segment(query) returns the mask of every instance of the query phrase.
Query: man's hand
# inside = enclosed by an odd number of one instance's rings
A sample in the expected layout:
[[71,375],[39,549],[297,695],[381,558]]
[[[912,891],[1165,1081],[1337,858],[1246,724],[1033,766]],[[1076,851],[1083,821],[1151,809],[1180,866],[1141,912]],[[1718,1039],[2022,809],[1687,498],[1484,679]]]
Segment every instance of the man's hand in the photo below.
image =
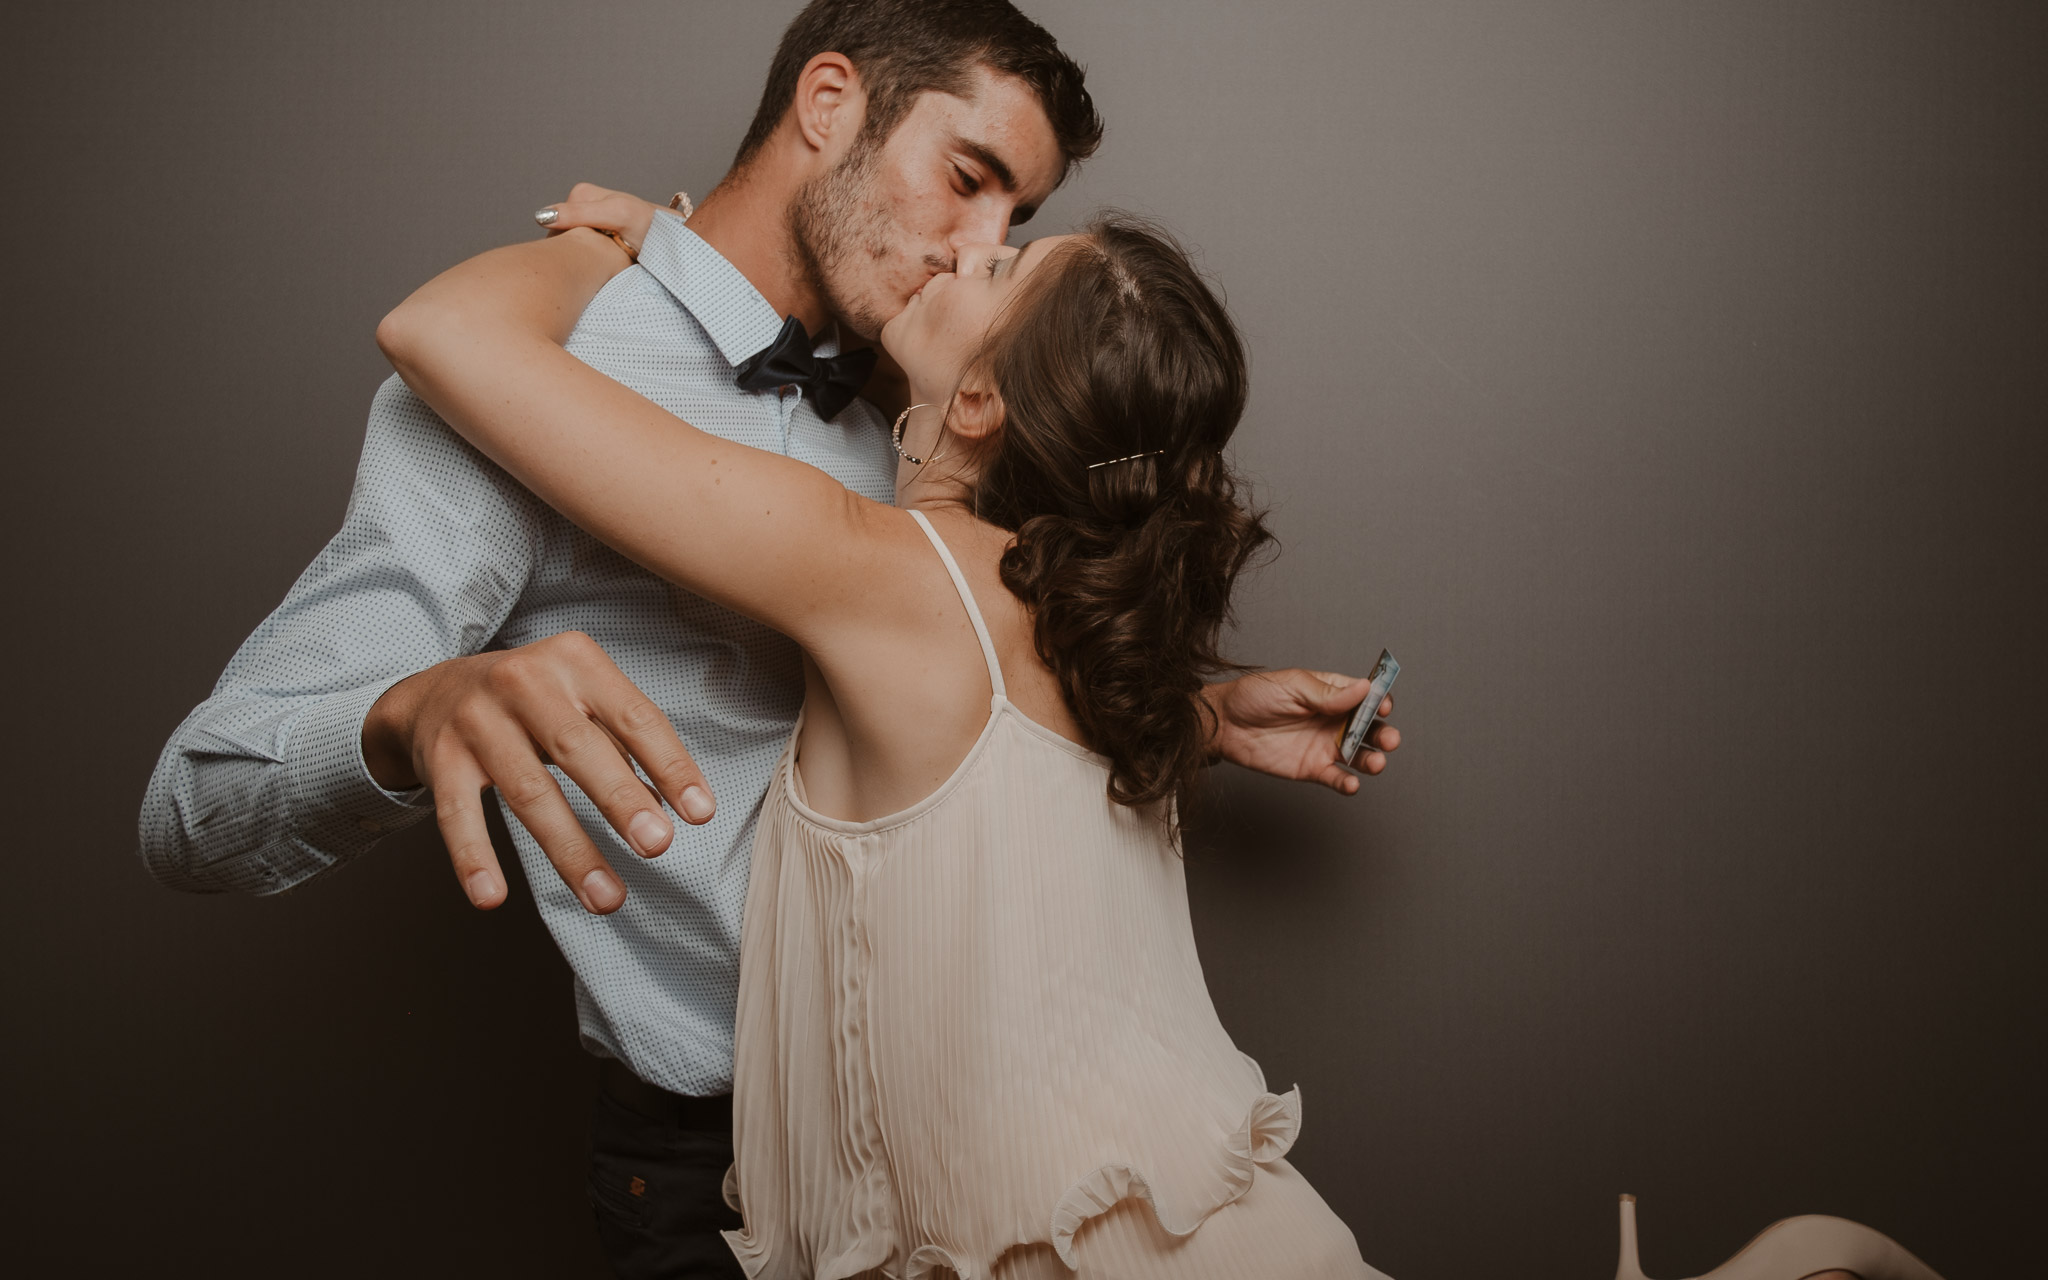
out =
[[[372,778],[388,790],[431,787],[439,826],[458,877],[474,906],[489,909],[503,902],[507,889],[485,826],[481,792],[495,786],[588,911],[601,915],[615,910],[625,901],[625,889],[578,821],[546,764],[557,765],[592,799],[608,821],[642,857],[651,858],[668,848],[674,831],[660,805],[663,796],[693,825],[709,821],[716,807],[707,783],[660,709],[634,686],[595,642],[580,632],[567,632],[522,647],[445,661],[391,687],[365,718],[361,746]],[[659,790],[659,796],[632,769],[635,759]]]
[[[1347,795],[1357,792],[1360,782],[1339,757],[1339,735],[1352,711],[1368,693],[1371,679],[1295,669],[1253,674],[1208,686],[1204,693],[1218,717],[1214,745],[1222,759],[1285,779],[1316,782]],[[1375,725],[1351,767],[1374,776],[1387,766],[1387,754],[1399,748],[1402,735],[1389,724]],[[1382,718],[1392,714],[1394,700],[1388,695],[1377,712]]]

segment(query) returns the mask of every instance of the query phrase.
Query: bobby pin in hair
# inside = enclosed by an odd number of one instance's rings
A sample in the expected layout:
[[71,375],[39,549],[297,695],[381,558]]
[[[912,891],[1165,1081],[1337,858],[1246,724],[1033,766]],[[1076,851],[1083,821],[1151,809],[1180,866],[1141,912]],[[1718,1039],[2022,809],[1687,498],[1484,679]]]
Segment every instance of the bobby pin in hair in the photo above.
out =
[[1094,469],[1146,457],[1163,455],[1166,450],[1162,449],[1135,454],[1088,465],[1085,469]]

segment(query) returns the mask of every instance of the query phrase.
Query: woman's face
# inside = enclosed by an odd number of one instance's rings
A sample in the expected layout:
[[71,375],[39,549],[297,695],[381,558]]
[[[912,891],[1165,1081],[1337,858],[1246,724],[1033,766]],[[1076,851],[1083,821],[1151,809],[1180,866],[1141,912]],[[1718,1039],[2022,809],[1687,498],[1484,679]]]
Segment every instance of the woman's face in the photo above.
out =
[[950,398],[967,364],[1023,280],[1043,262],[1052,249],[1072,236],[1051,236],[1032,241],[1020,251],[997,245],[966,245],[959,251],[955,271],[932,276],[909,300],[903,310],[885,324],[880,335],[883,347],[903,368],[917,399],[941,402]]

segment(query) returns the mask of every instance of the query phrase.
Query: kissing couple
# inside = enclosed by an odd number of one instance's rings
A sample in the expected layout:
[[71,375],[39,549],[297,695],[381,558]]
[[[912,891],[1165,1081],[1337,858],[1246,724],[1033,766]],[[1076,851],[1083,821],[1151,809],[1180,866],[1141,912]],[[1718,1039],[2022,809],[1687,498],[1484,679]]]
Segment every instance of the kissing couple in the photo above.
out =
[[1274,1091],[1217,1021],[1195,951],[1180,853],[1179,805],[1215,759],[1352,793],[1400,742],[1384,724],[1351,761],[1337,741],[1369,682],[1296,669],[1230,678],[1218,648],[1235,578],[1270,538],[1223,454],[1246,405],[1246,358],[1230,315],[1169,235],[1121,215],[1011,249],[1004,243],[1102,138],[1081,69],[1006,0],[814,0],[783,35],[757,115],[727,176],[694,212],[585,186],[539,216],[555,235],[475,257],[431,281],[383,320],[377,338],[399,374],[378,392],[344,525],[164,748],[141,814],[142,852],[157,878],[182,890],[274,893],[330,871],[433,812],[465,894],[486,909],[508,892],[484,825],[483,792],[495,788],[546,923],[573,969],[582,1040],[606,1064],[593,1118],[591,1193],[604,1246],[620,1276],[1371,1277],[1350,1232],[1285,1159],[1302,1120],[1299,1093]]

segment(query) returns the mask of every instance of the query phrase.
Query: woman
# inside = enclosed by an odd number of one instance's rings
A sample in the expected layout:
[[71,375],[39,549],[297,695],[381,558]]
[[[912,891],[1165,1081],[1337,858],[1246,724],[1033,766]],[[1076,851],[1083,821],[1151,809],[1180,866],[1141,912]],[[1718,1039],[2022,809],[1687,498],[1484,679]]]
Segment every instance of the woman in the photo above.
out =
[[735,1071],[735,1195],[747,1226],[728,1238],[751,1276],[812,1276],[1371,1276],[1346,1228],[1283,1159],[1299,1126],[1298,1094],[1274,1095],[1216,1021],[1195,953],[1175,829],[1175,800],[1205,764],[1202,679],[1223,666],[1215,647],[1236,573],[1268,538],[1221,455],[1245,404],[1244,356],[1229,317],[1175,245],[1138,223],[1107,218],[1080,235],[964,250],[954,272],[935,276],[881,334],[916,402],[897,422],[898,504],[869,503],[803,464],[697,432],[563,351],[572,320],[624,260],[612,243],[585,230],[481,257],[433,281],[388,318],[378,336],[406,381],[478,447],[588,531],[682,586],[789,634],[806,652],[806,707],[762,808],[746,908]]

